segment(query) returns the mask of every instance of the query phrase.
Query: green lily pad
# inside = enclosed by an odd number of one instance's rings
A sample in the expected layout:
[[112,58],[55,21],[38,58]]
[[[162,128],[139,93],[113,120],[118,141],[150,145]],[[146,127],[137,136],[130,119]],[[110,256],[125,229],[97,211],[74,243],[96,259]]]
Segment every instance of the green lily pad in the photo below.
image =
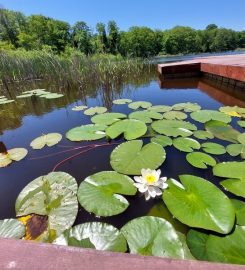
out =
[[190,115],[193,120],[203,123],[205,123],[209,121],[214,120],[222,122],[227,123],[231,122],[231,118],[230,116],[220,112],[213,110],[199,110],[201,111],[192,112]]
[[152,106],[153,105],[149,102],[143,101],[135,101],[137,102],[133,102],[128,105],[128,107],[135,110],[141,108],[146,109]]
[[109,126],[110,125],[122,119],[128,117],[124,114],[120,113],[105,113],[97,115],[96,115],[91,118],[91,121],[96,124],[101,124]]
[[191,227],[204,228],[202,229],[210,230],[224,234],[229,233],[233,227],[235,218],[235,214],[234,209],[228,197],[213,184],[205,179],[191,175],[180,175],[180,183],[172,179],[167,181],[169,186],[163,193],[163,199],[170,212],[181,222]]
[[149,107],[148,110],[150,111],[154,111],[160,113],[162,113],[170,111],[172,108],[171,106],[161,105],[154,105],[156,106]]
[[241,158],[244,159],[245,159],[245,145],[241,144],[231,144],[226,147],[226,151],[232,156],[236,156],[241,155]]
[[127,142],[123,143],[116,147],[112,152],[110,158],[110,163],[113,169],[118,172],[129,175],[140,175],[142,167],[143,168],[156,169],[162,165],[166,158],[166,154],[164,149],[159,144],[153,143],[149,143],[143,146],[143,140],[134,140]]
[[241,197],[245,198],[245,178],[241,179],[228,179],[221,182],[220,183],[225,189],[234,194]]
[[237,138],[240,133],[236,130],[231,127],[231,126],[219,121],[210,121],[205,124],[205,129],[209,132],[213,134],[216,138],[227,141],[235,143],[237,142]]
[[175,104],[171,107],[175,110],[184,110],[186,112],[191,112],[198,111],[202,108],[201,107],[199,104],[195,103],[192,103],[189,102],[185,103],[181,103]]
[[193,149],[197,150],[200,149],[201,146],[200,146],[199,142],[193,139],[189,138],[185,138],[179,137],[181,138],[177,138],[173,139],[173,146],[179,150],[185,152],[191,152],[195,150]]
[[41,241],[51,241],[52,236],[58,236],[65,230],[70,228],[73,224],[76,218],[78,212],[77,189],[77,183],[75,179],[67,173],[61,172],[52,172],[47,175],[41,176],[29,183],[19,194],[15,204],[16,214],[18,217],[33,214],[48,216],[48,228],[39,239]]
[[163,115],[163,118],[170,120],[174,120],[174,119],[178,120],[182,120],[187,118],[187,114],[183,113],[185,112],[175,111],[167,111],[169,112],[165,112]]
[[127,103],[131,103],[133,101],[130,99],[115,99],[117,100],[113,100],[113,103],[117,105],[122,105]]
[[231,201],[235,209],[236,217],[236,224],[243,226],[245,225],[245,202],[239,201],[241,200],[231,199]]
[[220,107],[219,110],[221,112],[228,114],[228,115],[238,117],[245,116],[245,108],[243,108],[236,106],[223,106],[225,107]]
[[129,246],[130,253],[135,254],[164,257],[167,258],[180,258],[185,259],[185,254],[184,249],[181,241],[177,233],[169,222],[161,218],[155,217],[146,216],[144,217],[140,217],[132,220],[122,227],[121,231],[126,239]]
[[216,162],[214,158],[207,154],[199,152],[194,152],[187,154],[186,158],[189,163],[193,166],[197,168],[206,169],[207,167],[207,165],[212,166],[212,167],[216,165]]
[[134,119],[139,120],[145,123],[152,123],[152,119],[156,119],[158,120],[163,118],[162,114],[158,113],[159,112],[150,111],[144,110],[146,111],[140,111],[132,112],[129,116],[130,119]]
[[66,134],[66,138],[72,141],[86,141],[97,140],[105,137],[106,135],[104,131],[107,127],[108,126],[96,124],[90,124],[88,125],[84,125],[70,129]]
[[151,126],[152,126],[153,130],[154,130],[160,134],[164,134],[163,135],[175,137],[180,136],[185,137],[190,136],[193,134],[192,130],[197,130],[196,126],[195,125],[185,121],[177,120],[157,120],[159,121],[154,121]]
[[202,150],[207,153],[216,155],[220,155],[226,153],[226,150],[224,146],[216,143],[208,142],[206,143],[204,143],[200,146],[202,146]]
[[108,109],[104,107],[100,107],[96,106],[97,107],[92,107],[85,110],[84,113],[86,115],[92,116],[90,115],[92,115],[105,113],[107,110]]
[[201,130],[197,130],[193,132],[193,136],[197,138],[202,140],[213,139],[214,137],[214,135],[213,134],[208,132],[208,131]]
[[245,120],[241,120],[237,121],[237,123],[240,127],[245,128]]
[[241,162],[237,162],[233,161],[235,162],[223,162],[216,165],[213,169],[213,174],[216,176],[226,178],[232,178],[241,179],[245,179],[245,161]]
[[83,111],[83,110],[88,108],[88,107],[84,105],[79,105],[81,106],[74,106],[72,109],[72,111]]
[[26,94],[32,94],[43,93],[47,93],[46,90],[47,89],[35,89],[33,90],[28,90],[21,93]]
[[63,94],[53,93],[47,93],[40,96],[41,97],[48,99],[55,99],[60,98],[64,96]]
[[238,135],[237,139],[239,143],[240,143],[244,145],[245,145],[245,133],[241,133],[243,134]]
[[73,246],[85,248],[94,248],[97,250],[103,250],[117,252],[126,252],[127,248],[127,244],[125,238],[119,230],[113,226],[105,223],[97,222],[89,222],[83,224],[77,225],[70,229],[66,231],[53,242],[55,244],[69,246]]
[[15,219],[3,219],[5,220],[0,220],[0,237],[6,238],[10,238],[21,239],[25,234],[25,226],[19,221]]
[[26,93],[28,94],[23,94],[16,96],[17,99],[31,97],[35,95],[31,93]]
[[123,134],[125,139],[128,140],[132,140],[138,138],[142,136],[146,133],[147,129],[147,127],[145,123],[141,121],[133,119],[126,119],[124,120],[123,120],[116,122],[106,129],[106,135],[112,139],[114,139],[118,137],[119,135]]
[[14,100],[0,100],[0,105],[8,104],[16,101]]
[[49,147],[53,146],[57,144],[61,141],[62,137],[62,135],[58,133],[47,133],[49,134],[44,134],[39,137],[38,137],[31,142],[30,146],[34,149],[42,149],[46,144]]
[[97,216],[111,216],[119,214],[123,212],[128,208],[129,204],[127,200],[121,195],[135,195],[137,191],[134,185],[134,181],[126,175],[123,175],[113,171],[105,171],[97,173],[86,178],[80,185],[78,191],[78,199],[81,205],[86,211],[94,213]]
[[24,148],[13,148],[15,149],[11,149],[6,153],[0,153],[0,168],[5,167],[12,163],[14,161],[19,161],[25,158],[28,153],[28,151]]
[[157,143],[161,145],[162,147],[171,146],[172,144],[172,139],[169,137],[162,135],[158,135],[156,136],[152,138],[151,137],[151,142]]

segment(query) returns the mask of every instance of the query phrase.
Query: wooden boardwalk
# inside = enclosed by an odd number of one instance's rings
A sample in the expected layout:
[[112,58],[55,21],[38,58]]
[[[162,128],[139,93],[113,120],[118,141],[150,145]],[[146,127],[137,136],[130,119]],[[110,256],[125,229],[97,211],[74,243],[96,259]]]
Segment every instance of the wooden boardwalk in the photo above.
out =
[[204,73],[229,79],[245,83],[245,54],[240,54],[238,55],[214,56],[209,57],[197,58],[191,60],[179,62],[163,64],[158,64],[158,71],[162,74],[164,78],[174,78],[195,77],[200,76]]

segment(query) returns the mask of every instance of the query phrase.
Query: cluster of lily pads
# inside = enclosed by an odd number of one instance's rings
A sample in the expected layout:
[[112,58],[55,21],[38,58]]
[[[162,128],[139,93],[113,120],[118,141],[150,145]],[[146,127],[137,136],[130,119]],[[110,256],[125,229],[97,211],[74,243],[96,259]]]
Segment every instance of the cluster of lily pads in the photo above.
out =
[[[180,103],[172,106],[160,105],[152,106],[151,102],[121,99],[113,101],[116,106],[126,104],[134,111],[127,115],[122,113],[110,112],[104,107],[75,106],[73,111],[82,111],[91,117],[91,124],[74,127],[66,133],[66,138],[73,142],[94,141],[106,138],[109,142],[115,138],[119,142],[110,155],[110,164],[113,170],[99,172],[85,178],[78,187],[76,179],[64,172],[52,172],[47,175],[41,176],[29,183],[18,196],[15,207],[17,219],[0,221],[0,236],[29,239],[58,244],[122,252],[128,251],[133,254],[150,255],[172,258],[194,259],[241,264],[245,264],[245,160],[245,135],[232,127],[229,123],[234,119],[240,127],[244,127],[245,109],[238,107],[222,107],[218,110],[204,110],[196,103]],[[187,235],[183,234],[174,223],[159,216],[145,216],[134,219],[125,224],[120,230],[109,224],[100,222],[89,222],[73,226],[78,212],[79,205],[93,215],[107,217],[117,215],[127,210],[129,203],[126,196],[135,196],[137,192],[144,193],[147,200],[162,196],[162,203],[176,220],[189,227]],[[219,188],[209,181],[194,175],[180,175],[179,180],[162,176],[159,168],[167,158],[165,148],[172,147],[186,153],[186,159],[192,166],[202,169],[212,168],[213,175],[221,180]],[[34,139],[31,144],[32,149],[42,149],[45,145],[52,146],[61,142],[62,135],[58,133],[50,133]],[[6,159],[18,160],[11,151],[0,155],[0,166],[8,165]],[[237,161],[223,162],[217,163],[216,155],[226,154],[237,157]],[[223,188],[238,198],[230,199],[222,190]],[[195,120],[203,129],[198,129]],[[188,117],[194,121],[189,123]],[[219,139],[222,144],[217,143]],[[228,145],[224,146],[225,141]]]

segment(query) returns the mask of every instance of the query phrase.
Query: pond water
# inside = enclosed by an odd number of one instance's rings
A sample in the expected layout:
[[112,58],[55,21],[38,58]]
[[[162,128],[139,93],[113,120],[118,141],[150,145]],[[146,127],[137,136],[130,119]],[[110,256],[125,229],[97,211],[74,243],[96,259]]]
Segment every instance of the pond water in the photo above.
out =
[[[20,162],[16,162],[5,168],[0,168],[0,219],[15,217],[15,201],[20,191],[31,181],[41,175],[48,174],[58,162],[78,152],[74,151],[66,153],[57,154],[57,152],[67,150],[66,146],[83,146],[91,143],[87,142],[74,143],[65,138],[65,134],[70,128],[90,123],[90,117],[85,115],[81,112],[72,111],[73,106],[82,105],[92,106],[99,105],[107,107],[109,111],[127,113],[133,111],[126,105],[113,105],[112,100],[120,98],[129,98],[135,101],[148,101],[155,105],[161,104],[171,105],[182,102],[196,102],[204,109],[217,109],[221,106],[225,105],[245,107],[245,92],[234,89],[216,82],[205,79],[192,79],[163,81],[158,76],[155,65],[151,69],[136,78],[126,79],[116,83],[106,83],[102,85],[89,85],[82,87],[61,88],[53,83],[39,81],[15,85],[10,85],[7,92],[5,88],[4,94],[13,97],[23,91],[41,88],[57,92],[61,91],[65,96],[59,99],[51,100],[33,98],[19,99],[16,103],[0,106],[0,139],[8,149],[19,147],[27,148],[29,152],[27,157]],[[115,145],[94,149],[61,165],[58,170],[71,174],[79,183],[88,176],[100,171],[112,170],[109,162],[111,153]],[[156,200],[145,201],[144,196],[138,194],[133,198],[127,197],[130,203],[129,208],[122,214],[108,218],[100,218],[88,213],[81,208],[77,217],[76,224],[96,220],[105,221],[119,228],[129,220],[139,216],[147,215],[154,205]],[[167,158],[161,167],[162,175],[178,179],[179,174],[191,174],[203,177],[217,184],[219,180],[213,176],[211,168],[203,170],[192,167],[185,159],[186,153],[178,150],[173,147],[166,147]],[[63,135],[62,141],[56,146],[39,150],[34,150],[29,146],[31,141],[42,134],[56,131]],[[227,154],[213,157],[219,162],[226,160],[241,160],[237,158],[233,158]],[[236,119],[231,124],[238,130],[243,131],[236,123]],[[118,138],[117,142],[124,141]],[[218,141],[213,138],[213,142]],[[149,138],[144,140],[148,142]],[[41,158],[47,155],[51,156]]]

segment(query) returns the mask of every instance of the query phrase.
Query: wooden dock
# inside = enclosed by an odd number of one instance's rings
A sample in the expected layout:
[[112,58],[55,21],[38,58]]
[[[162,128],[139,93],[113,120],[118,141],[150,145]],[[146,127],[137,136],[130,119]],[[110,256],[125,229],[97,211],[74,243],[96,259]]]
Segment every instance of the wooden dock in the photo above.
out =
[[238,86],[243,88],[245,85],[245,54],[240,54],[238,55],[214,56],[209,57],[197,58],[191,60],[185,61],[172,63],[162,64],[158,64],[158,70],[161,75],[166,79],[177,78],[198,77],[203,75],[209,76],[216,77],[225,81],[230,82],[234,85],[234,81]]

